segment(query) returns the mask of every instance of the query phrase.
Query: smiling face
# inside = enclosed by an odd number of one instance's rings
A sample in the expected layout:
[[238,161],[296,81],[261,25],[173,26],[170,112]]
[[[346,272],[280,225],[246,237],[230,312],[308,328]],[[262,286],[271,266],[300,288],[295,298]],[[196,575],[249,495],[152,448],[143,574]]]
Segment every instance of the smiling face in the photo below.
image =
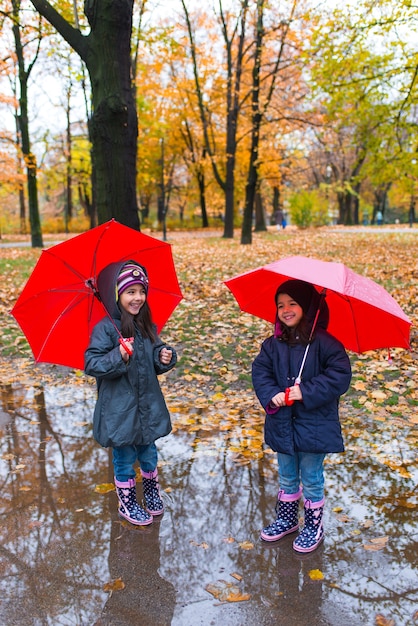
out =
[[303,310],[301,306],[287,294],[283,293],[280,293],[277,298],[277,309],[278,317],[279,321],[286,325],[287,327],[292,328],[296,327],[300,322],[303,316]]
[[144,286],[140,283],[135,283],[123,291],[119,298],[120,306],[126,311],[133,316],[137,315],[140,310],[144,304],[146,300],[146,292]]

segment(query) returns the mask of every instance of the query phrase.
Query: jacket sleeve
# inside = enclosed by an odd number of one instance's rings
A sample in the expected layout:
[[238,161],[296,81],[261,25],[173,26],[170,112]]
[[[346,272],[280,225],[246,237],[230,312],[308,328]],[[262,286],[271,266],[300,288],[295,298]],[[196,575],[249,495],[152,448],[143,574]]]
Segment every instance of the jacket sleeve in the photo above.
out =
[[85,373],[97,378],[116,378],[127,373],[127,365],[122,358],[120,351],[119,343],[115,341],[115,330],[108,325],[99,322],[94,328],[91,337],[89,346],[85,353]]
[[273,362],[273,353],[271,343],[272,337],[263,342],[260,352],[253,362],[252,367],[252,380],[254,389],[258,399],[265,410],[269,413],[277,412],[279,408],[273,409],[270,404],[271,399],[278,393],[283,390],[280,389],[274,373]]
[[337,399],[348,390],[351,380],[351,366],[349,358],[342,344],[332,336],[327,333],[317,337],[319,340],[319,353],[320,373],[312,377],[304,382],[302,373],[301,389],[304,408],[309,411],[316,409]]

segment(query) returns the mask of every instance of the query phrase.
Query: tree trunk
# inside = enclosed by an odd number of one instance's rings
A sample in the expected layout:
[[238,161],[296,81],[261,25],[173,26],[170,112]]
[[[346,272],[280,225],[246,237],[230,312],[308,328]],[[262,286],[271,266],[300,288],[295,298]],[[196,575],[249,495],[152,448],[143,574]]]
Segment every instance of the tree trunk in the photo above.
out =
[[199,191],[199,196],[201,212],[202,222],[202,227],[206,229],[209,225],[207,213],[206,203],[205,186],[205,179],[204,172],[203,168],[197,173],[197,179]]
[[89,123],[89,128],[92,146],[93,190],[93,202],[97,207],[98,222],[102,223],[113,217],[122,223],[138,230],[140,229],[136,191],[136,164],[138,127],[136,109],[132,86],[130,47],[132,26],[133,0],[86,0],[84,10],[91,28],[89,35],[85,36],[77,29],[73,28],[52,6],[47,0],[30,0],[34,6],[57,30],[86,64],[91,83],[93,113]]
[[232,37],[228,32],[224,11],[220,2],[220,17],[227,56],[226,81],[226,113],[226,134],[225,179],[222,178],[217,162],[215,151],[211,143],[209,133],[210,121],[204,101],[198,69],[195,42],[188,11],[185,1],[181,0],[187,25],[190,43],[194,77],[205,148],[206,152],[210,159],[215,179],[225,194],[224,238],[234,238],[234,221],[235,203],[234,198],[235,176],[235,156],[237,148],[237,125],[240,108],[239,97],[240,91],[245,38],[245,29],[249,0],[241,0],[240,22],[241,29],[234,64],[233,51],[237,28],[234,27]]
[[228,37],[227,29],[222,10],[221,14],[223,22],[223,26],[224,37],[227,53],[227,109],[226,132],[226,169],[225,192],[225,201],[224,238],[233,238],[234,234],[234,223],[235,203],[234,199],[235,191],[235,170],[237,143],[237,136],[238,120],[240,109],[239,97],[240,95],[246,24],[248,5],[248,0],[243,0],[241,8],[241,29],[235,62],[235,74],[234,71],[234,63],[232,55],[232,46],[233,40]]
[[280,196],[281,196],[280,192],[280,188],[278,186],[274,186],[273,191],[273,199],[272,206],[271,223],[273,223],[274,217],[278,210],[281,209],[280,200]]
[[252,220],[258,181],[258,158],[260,129],[262,117],[259,101],[260,87],[260,77],[261,59],[264,29],[263,26],[263,4],[264,0],[257,0],[257,16],[256,35],[254,64],[252,74],[252,116],[250,157],[249,168],[246,187],[244,209],[244,215],[242,227],[241,240],[242,244],[252,244]]
[[256,192],[254,205],[255,207],[255,226],[254,228],[255,232],[261,232],[267,230],[266,224],[265,213],[264,209],[262,196],[260,192],[260,186],[258,183]]
[[20,3],[13,2],[13,6],[14,24],[12,29],[14,37],[16,54],[18,63],[20,90],[19,104],[20,112],[18,116],[18,121],[20,133],[22,151],[26,165],[27,186],[30,228],[31,234],[31,243],[32,247],[43,247],[39,210],[37,186],[37,168],[35,155],[31,151],[29,127],[28,104],[28,91],[27,91],[29,75],[35,61],[33,60],[27,71],[25,68],[25,62],[21,38],[19,13],[20,9]]
[[[27,230],[26,217],[26,208],[25,201],[24,186],[22,182],[19,182],[18,192],[19,202],[20,234],[26,234]],[[16,135],[16,139],[17,169],[18,175],[23,177],[23,164],[21,154],[22,154],[21,145],[20,129],[19,122],[19,118],[17,114],[15,116]]]
[[73,206],[72,183],[72,139],[70,115],[71,111],[71,85],[67,92],[66,120],[67,124],[66,158],[66,201],[64,210],[65,212],[64,218],[65,232],[68,233],[68,227],[73,215]]

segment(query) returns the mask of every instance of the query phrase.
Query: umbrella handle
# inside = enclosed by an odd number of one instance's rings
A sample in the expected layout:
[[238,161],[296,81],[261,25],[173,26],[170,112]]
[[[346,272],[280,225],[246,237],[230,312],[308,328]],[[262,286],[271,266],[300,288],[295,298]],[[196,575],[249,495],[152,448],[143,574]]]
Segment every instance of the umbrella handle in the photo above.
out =
[[294,401],[289,399],[290,388],[288,386],[285,391],[285,404],[286,406],[290,406],[293,405]]
[[130,357],[131,355],[132,357],[133,352],[129,346],[124,342],[127,341],[133,341],[134,338],[133,337],[126,339],[122,337],[120,337],[119,340],[119,342],[123,347]]
[[[289,400],[290,389],[289,387],[285,389],[285,404],[286,406],[290,406],[293,405],[294,401],[295,400]],[[300,380],[296,379],[295,384],[295,385],[299,385],[300,384]]]

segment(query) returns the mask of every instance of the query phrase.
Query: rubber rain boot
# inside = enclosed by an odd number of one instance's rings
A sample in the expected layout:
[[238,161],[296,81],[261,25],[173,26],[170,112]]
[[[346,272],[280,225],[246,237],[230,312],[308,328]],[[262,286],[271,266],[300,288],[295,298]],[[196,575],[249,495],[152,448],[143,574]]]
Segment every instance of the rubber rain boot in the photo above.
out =
[[276,509],[277,519],[262,530],[260,536],[263,541],[276,541],[288,534],[295,532],[299,529],[299,518],[298,514],[299,508],[299,501],[303,491],[300,488],[298,492],[291,494],[286,494],[282,489],[278,493],[278,500],[276,504]]
[[147,525],[152,523],[153,519],[151,515],[145,510],[139,506],[136,496],[136,481],[133,477],[126,482],[118,481],[115,477],[115,482],[116,490],[119,502],[119,515],[135,525]]

